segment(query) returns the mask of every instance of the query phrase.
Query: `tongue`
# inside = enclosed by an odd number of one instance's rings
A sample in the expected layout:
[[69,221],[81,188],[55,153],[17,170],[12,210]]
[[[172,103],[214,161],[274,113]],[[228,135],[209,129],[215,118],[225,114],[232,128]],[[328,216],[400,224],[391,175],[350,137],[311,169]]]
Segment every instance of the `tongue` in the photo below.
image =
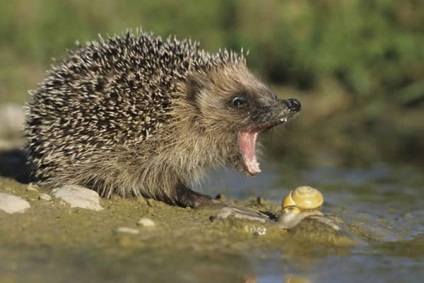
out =
[[245,132],[239,132],[239,145],[241,150],[244,163],[247,170],[251,175],[254,175],[261,172],[256,156],[256,140],[258,135],[258,131],[247,131]]

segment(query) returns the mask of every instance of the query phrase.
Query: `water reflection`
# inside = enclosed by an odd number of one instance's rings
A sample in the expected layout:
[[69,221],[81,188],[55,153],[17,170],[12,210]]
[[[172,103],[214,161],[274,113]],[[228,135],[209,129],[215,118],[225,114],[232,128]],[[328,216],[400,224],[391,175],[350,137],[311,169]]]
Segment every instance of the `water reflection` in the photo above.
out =
[[369,168],[347,169],[325,167],[300,170],[277,164],[263,164],[263,174],[254,178],[245,178],[226,171],[215,173],[212,178],[215,182],[209,181],[204,187],[208,187],[208,193],[219,193],[219,188],[229,188],[226,192],[230,197],[241,198],[252,196],[259,196],[270,199],[278,203],[287,191],[301,185],[310,185],[319,189],[324,195],[326,202],[323,207],[325,211],[341,217],[351,231],[363,240],[367,244],[348,249],[311,245],[288,245],[282,254],[277,254],[255,262],[259,282],[283,282],[288,274],[298,274],[315,282],[367,282],[371,281],[388,282],[419,282],[424,274],[424,212],[423,206],[424,192],[424,175],[419,169],[410,167],[392,168],[388,165],[379,163]]

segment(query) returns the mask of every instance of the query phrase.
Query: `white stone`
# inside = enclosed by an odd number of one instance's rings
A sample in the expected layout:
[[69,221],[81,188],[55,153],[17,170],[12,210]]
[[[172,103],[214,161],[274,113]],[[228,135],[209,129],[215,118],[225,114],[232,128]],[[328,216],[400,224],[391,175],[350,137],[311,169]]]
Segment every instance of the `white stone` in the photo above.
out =
[[29,183],[26,189],[28,191],[32,191],[37,192],[38,190],[38,186],[31,183]]
[[136,235],[134,234],[139,234],[139,230],[134,228],[126,227],[119,227],[116,231],[119,233],[133,234]]
[[29,207],[30,209],[30,205],[27,201],[20,197],[7,193],[0,193],[0,210],[2,210],[7,213],[11,214],[16,213],[21,213],[25,212]]
[[76,207],[98,211],[103,209],[100,203],[100,198],[97,192],[80,186],[74,185],[65,185],[64,187],[57,188],[52,191],[54,197],[61,199],[67,203],[72,207]]
[[152,227],[156,225],[156,224],[152,219],[148,218],[146,218],[144,217],[139,220],[137,224],[144,227]]
[[52,198],[49,194],[43,193],[39,195],[39,199],[42,200],[46,201],[50,201]]

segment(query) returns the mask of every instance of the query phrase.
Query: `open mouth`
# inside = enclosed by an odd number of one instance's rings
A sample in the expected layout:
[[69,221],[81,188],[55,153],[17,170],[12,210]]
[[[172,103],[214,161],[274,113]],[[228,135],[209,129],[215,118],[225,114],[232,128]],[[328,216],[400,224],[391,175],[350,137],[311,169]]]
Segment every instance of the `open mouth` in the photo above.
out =
[[258,136],[261,131],[253,130],[248,131],[240,131],[238,134],[238,140],[244,165],[245,168],[250,175],[254,175],[261,172],[257,159],[256,154],[256,141]]
[[276,123],[253,129],[245,130],[238,132],[238,141],[244,165],[245,170],[251,175],[255,175],[261,172],[260,166],[256,154],[256,144],[257,138],[260,133],[269,129],[273,127],[278,124],[282,124],[287,122],[288,117],[284,117]]

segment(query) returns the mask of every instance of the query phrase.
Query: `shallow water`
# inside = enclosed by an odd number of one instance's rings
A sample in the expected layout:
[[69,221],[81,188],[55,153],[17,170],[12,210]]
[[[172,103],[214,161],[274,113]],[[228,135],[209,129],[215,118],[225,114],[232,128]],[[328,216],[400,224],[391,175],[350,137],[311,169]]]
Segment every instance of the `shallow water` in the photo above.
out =
[[[221,232],[217,227],[213,239],[204,227],[211,227],[211,223],[202,215],[194,211],[172,208],[165,206],[146,208],[145,204],[132,200],[102,200],[104,206],[109,208],[102,212],[66,209],[57,204],[34,202],[32,210],[22,215],[7,217],[1,215],[0,219],[14,219],[14,223],[0,221],[0,282],[336,282],[421,282],[424,277],[424,209],[422,202],[424,195],[424,179],[421,171],[411,168],[391,168],[381,163],[366,169],[336,169],[332,168],[294,169],[274,164],[263,164],[263,173],[253,178],[247,178],[228,171],[214,172],[202,187],[202,191],[210,195],[223,193],[230,198],[242,199],[258,196],[278,203],[289,190],[301,185],[309,185],[320,189],[325,198],[324,212],[341,218],[346,224],[347,229],[361,241],[357,246],[317,245],[307,242],[280,241],[265,243],[256,237],[236,234],[234,230]],[[134,222],[147,213],[161,224],[160,219],[175,214],[171,223],[163,222],[163,229],[155,233],[144,230],[137,236],[120,236],[113,233],[116,228],[116,221],[124,226]],[[8,229],[3,225],[8,225],[15,235],[6,234]],[[26,197],[31,199],[31,192],[26,192]],[[169,225],[183,227],[181,231]],[[133,206],[132,210],[124,210],[128,206]],[[104,219],[113,215],[116,219]]]
[[317,168],[306,170],[293,170],[277,164],[271,165],[264,166],[262,175],[249,179],[226,173],[225,179],[219,179],[217,176],[210,178],[209,184],[217,194],[220,188],[227,187],[229,196],[239,198],[256,195],[279,202],[287,191],[301,185],[309,185],[317,188],[324,194],[325,200],[324,211],[341,217],[346,224],[362,239],[363,243],[348,251],[344,250],[340,253],[339,249],[318,251],[311,254],[305,249],[303,256],[302,251],[294,257],[277,254],[261,259],[252,259],[252,266],[258,282],[283,282],[295,279],[314,282],[422,282],[424,274],[424,176],[422,171],[411,167],[391,168],[382,163],[366,169],[351,169]]

